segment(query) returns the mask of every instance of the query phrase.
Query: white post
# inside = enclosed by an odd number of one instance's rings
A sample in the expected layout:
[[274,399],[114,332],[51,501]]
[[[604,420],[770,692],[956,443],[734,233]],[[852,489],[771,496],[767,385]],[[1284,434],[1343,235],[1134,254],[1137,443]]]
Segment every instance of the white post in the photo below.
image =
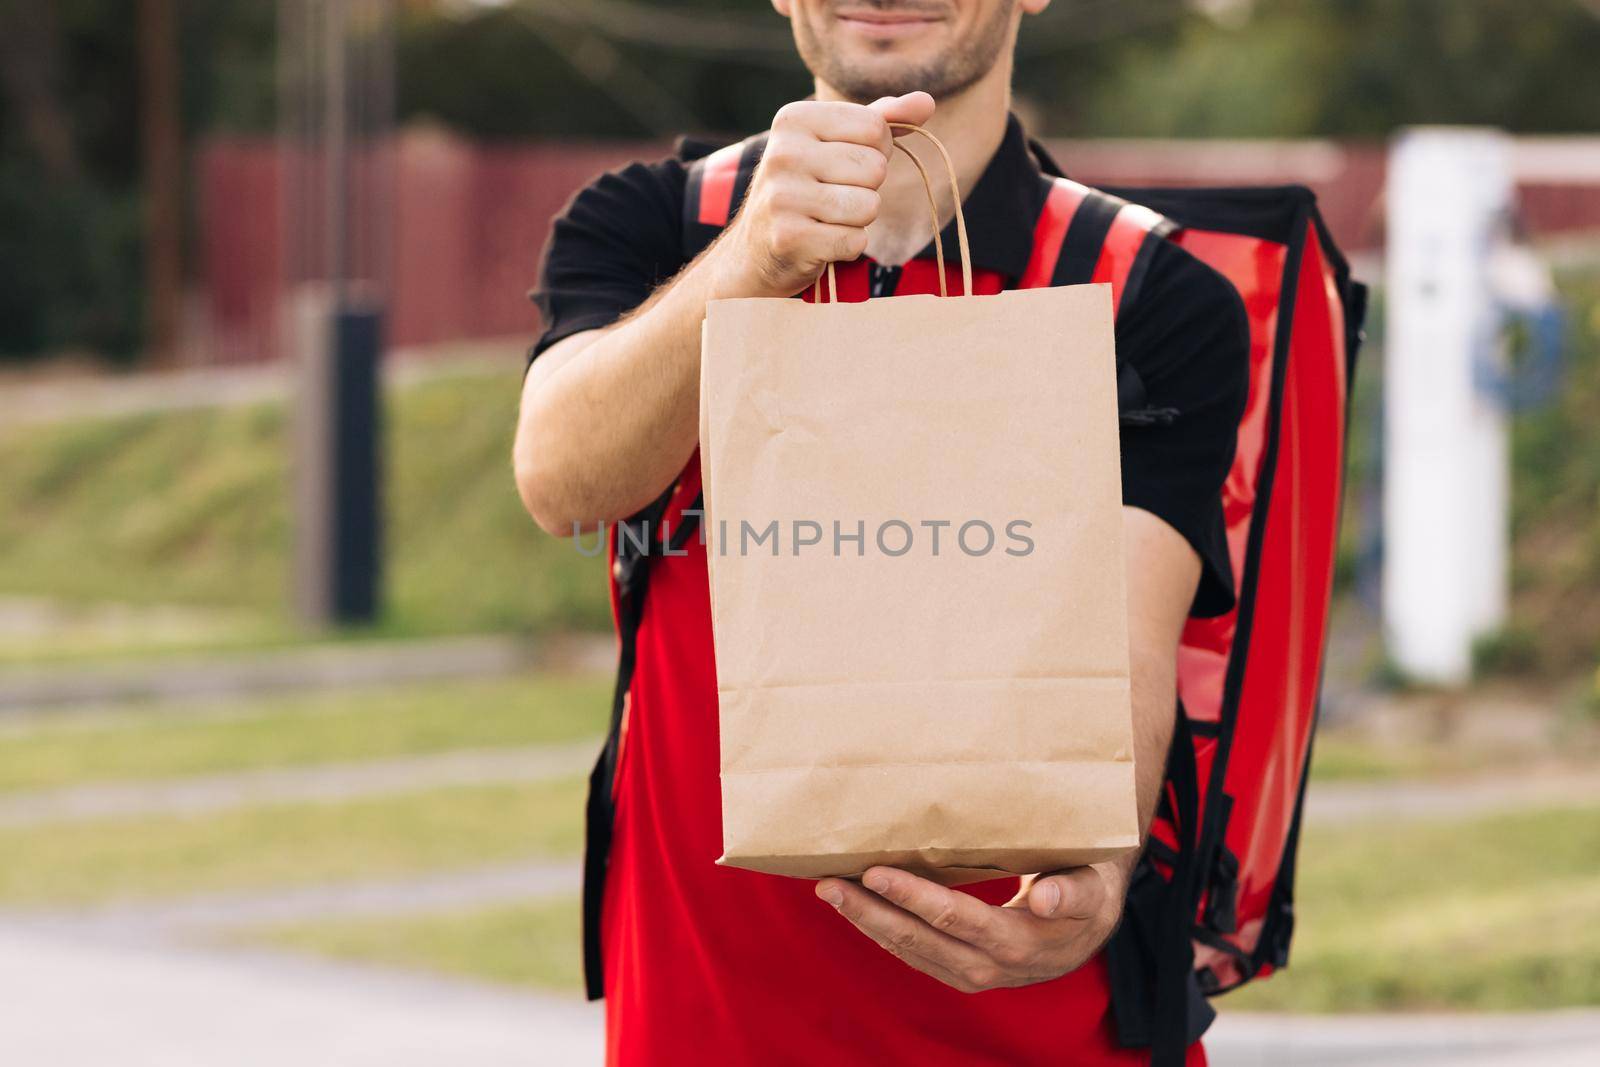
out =
[[1493,130],[1421,128],[1405,131],[1392,149],[1387,190],[1387,332],[1385,349],[1383,616],[1390,659],[1404,674],[1420,681],[1455,685],[1470,680],[1472,640],[1499,627],[1505,618],[1509,567],[1509,462],[1506,418],[1500,398],[1484,385],[1483,368],[1498,365],[1502,321],[1489,272],[1492,248],[1501,237],[1513,194],[1509,138]]

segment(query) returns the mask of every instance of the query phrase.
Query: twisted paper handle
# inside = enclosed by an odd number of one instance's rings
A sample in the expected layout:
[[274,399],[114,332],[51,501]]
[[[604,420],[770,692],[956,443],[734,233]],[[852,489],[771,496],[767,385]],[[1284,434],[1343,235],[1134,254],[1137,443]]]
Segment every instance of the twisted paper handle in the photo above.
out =
[[[891,128],[920,134],[933,144],[945,163],[953,200],[962,268],[963,292],[967,296],[972,294],[971,259],[959,188],[951,158],[942,143],[930,132],[916,125],[904,123],[889,123]],[[918,171],[923,183],[929,207],[938,272],[939,289],[941,297],[948,296],[943,252],[936,199],[932,190],[930,177],[925,166],[917,155],[897,140],[893,147],[906,154]],[[828,283],[829,302],[838,302],[834,262],[830,261],[825,270]],[[822,303],[822,273],[814,282],[813,301]]]

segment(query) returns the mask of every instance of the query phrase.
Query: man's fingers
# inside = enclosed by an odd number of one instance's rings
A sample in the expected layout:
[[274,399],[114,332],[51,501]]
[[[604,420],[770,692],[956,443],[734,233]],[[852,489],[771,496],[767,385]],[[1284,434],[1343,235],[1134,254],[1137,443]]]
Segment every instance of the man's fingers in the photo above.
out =
[[[863,933],[888,951],[915,967],[959,987],[961,982],[976,986],[988,983],[976,979],[992,979],[993,963],[988,957],[970,945],[934,929],[920,919],[857,885],[838,879],[825,879],[818,884],[817,895],[831,904],[837,899],[836,909]],[[957,980],[953,981],[935,970],[946,972]]]
[[787,104],[777,112],[773,124],[773,132],[800,132],[821,141],[854,143],[887,151],[890,147],[885,143],[887,132],[883,116],[872,109],[851,103],[808,100]]
[[719,259],[728,263],[741,288],[762,295],[791,295],[811,282],[829,261],[852,261],[865,252],[867,228],[878,218],[878,190],[888,175],[888,157],[894,147],[888,120],[920,122],[933,112],[928,94],[914,93],[865,106],[846,102],[808,100],[787,104],[776,114],[763,156],[733,230],[740,239],[719,244]]
[[818,182],[876,189],[881,186],[888,173],[888,161],[881,150],[861,145],[836,142],[817,142],[812,147],[806,158],[810,173]]
[[812,183],[791,192],[789,205],[819,222],[852,227],[865,227],[876,219],[880,205],[878,190],[851,185],[836,185],[825,183]]
[[1107,889],[1103,876],[1094,867],[1081,867],[1037,878],[1029,890],[1027,901],[1030,912],[1041,919],[1057,919],[1068,918],[1084,920],[1096,917],[1104,906]]
[[[935,109],[935,99],[927,92],[915,91],[896,97],[884,97],[868,105],[870,109],[878,112],[887,122],[923,125],[932,117]],[[896,131],[896,135],[905,131]]]
[[890,902],[920,918],[933,928],[988,952],[995,948],[994,910],[977,898],[894,868],[874,867],[864,873],[863,884]]

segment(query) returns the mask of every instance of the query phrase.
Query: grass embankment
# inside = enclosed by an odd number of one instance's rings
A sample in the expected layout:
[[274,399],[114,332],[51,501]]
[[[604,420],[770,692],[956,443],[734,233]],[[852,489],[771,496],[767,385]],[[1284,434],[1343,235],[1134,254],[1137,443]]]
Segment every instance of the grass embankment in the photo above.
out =
[[556,743],[601,735],[609,712],[611,679],[599,676],[543,674],[246,699],[200,710],[160,706],[40,720],[0,728],[0,792],[75,785],[96,781],[156,778],[429,754],[464,749]]
[[[290,538],[288,432],[282,404],[254,405],[0,429],[0,595],[203,605],[245,611],[269,620],[286,619]],[[537,531],[523,513],[513,491],[507,460],[518,388],[517,366],[500,373],[466,373],[389,391],[385,405],[388,607],[381,630],[401,634],[606,627],[602,564]],[[1518,414],[1513,423],[1513,600],[1510,623],[1479,650],[1484,670],[1561,678],[1593,672],[1600,655],[1600,520],[1600,273],[1568,273],[1559,280],[1569,307],[1568,364],[1562,386],[1546,404]],[[1376,332],[1359,376],[1340,576],[1350,578],[1371,522],[1366,480],[1374,476],[1381,337]]]
[[[0,430],[0,594],[155,604],[184,603],[241,611],[265,620],[286,620],[290,538],[288,430],[282,405],[263,405],[90,420]],[[512,487],[507,458],[518,390],[517,366],[496,373],[467,373],[388,391],[385,406],[388,608],[380,631],[401,634],[607,627],[601,564],[538,532],[523,514]],[[1563,275],[1570,322],[1566,379],[1548,403],[1518,414],[1513,422],[1513,601],[1509,625],[1483,643],[1479,662],[1486,671],[1565,679],[1593,672],[1600,653],[1600,524],[1600,272]],[[1341,580],[1350,579],[1373,523],[1370,515],[1382,357],[1377,330],[1361,367],[1341,549]]]
[[[282,404],[257,405],[0,428],[0,594],[88,600],[205,605],[287,618],[290,546],[289,429]],[[399,634],[607,627],[602,564],[539,532],[522,511],[510,477],[509,452],[518,392],[518,368],[499,373],[463,373],[387,392],[384,406],[387,609],[382,629]]]

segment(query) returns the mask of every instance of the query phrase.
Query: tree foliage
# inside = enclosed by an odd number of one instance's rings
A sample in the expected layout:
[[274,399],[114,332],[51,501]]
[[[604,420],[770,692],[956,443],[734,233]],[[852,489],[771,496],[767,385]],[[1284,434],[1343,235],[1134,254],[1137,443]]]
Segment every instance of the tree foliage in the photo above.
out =
[[1118,135],[1264,137],[1386,137],[1401,126],[1420,124],[1482,124],[1525,133],[1594,131],[1600,128],[1600,6],[1574,0],[1265,0],[1254,5],[1254,17],[1235,27],[1191,19],[1174,41],[1141,44],[1114,73],[1092,87],[1093,105],[1085,109],[1083,132]]
[[[1018,100],[1039,131],[1055,135],[1238,137],[1384,137],[1404,124],[1488,124],[1520,132],[1600,130],[1600,5],[1590,0],[1096,0],[1056,0],[1044,15],[1025,20],[1016,78]],[[784,41],[786,26],[766,5],[737,0],[513,0],[502,6],[410,0],[397,5],[397,102],[401,121],[434,121],[479,138],[661,138],[680,131],[744,132],[760,128],[780,104],[809,92],[809,78]],[[0,296],[0,356],[66,347],[132,352],[140,337],[140,210],[138,4],[129,0],[0,0]],[[275,4],[264,0],[178,0],[183,126],[188,141],[217,130],[267,132],[273,127]]]

